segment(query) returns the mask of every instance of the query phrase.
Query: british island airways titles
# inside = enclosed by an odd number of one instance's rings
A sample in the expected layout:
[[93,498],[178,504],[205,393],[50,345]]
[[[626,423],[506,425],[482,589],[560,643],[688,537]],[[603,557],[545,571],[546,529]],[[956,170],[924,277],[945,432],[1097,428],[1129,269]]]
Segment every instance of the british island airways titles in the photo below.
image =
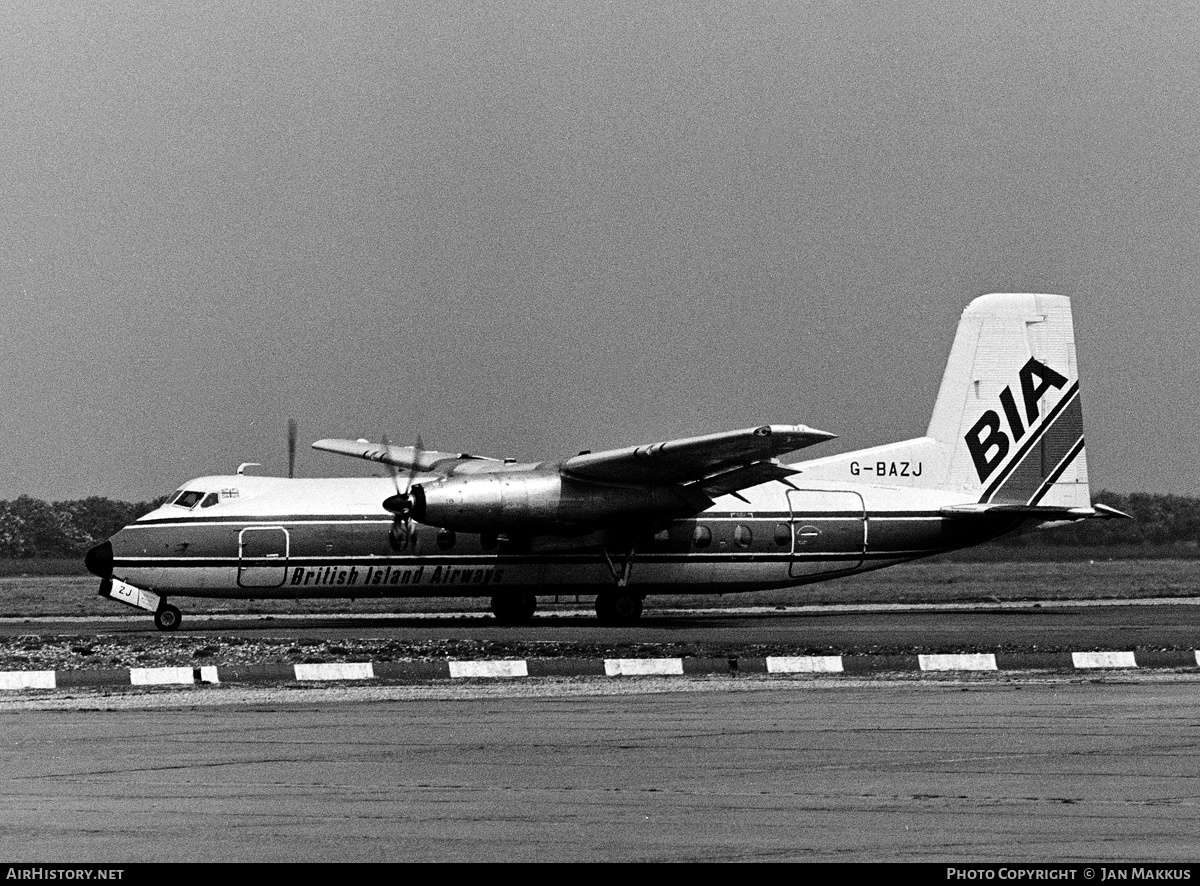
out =
[[495,567],[455,567],[440,565],[431,568],[423,565],[415,567],[372,566],[361,569],[357,566],[347,567],[293,567],[285,584],[302,587],[347,586],[454,585],[480,585],[499,584],[502,580],[502,569]]

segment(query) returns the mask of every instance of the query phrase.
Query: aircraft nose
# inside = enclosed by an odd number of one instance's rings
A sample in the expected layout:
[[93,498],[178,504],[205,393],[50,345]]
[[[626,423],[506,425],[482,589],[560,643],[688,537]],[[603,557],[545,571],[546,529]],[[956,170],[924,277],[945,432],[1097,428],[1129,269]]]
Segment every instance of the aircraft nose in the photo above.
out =
[[104,579],[112,579],[113,555],[113,549],[110,541],[106,541],[91,548],[85,555],[84,562],[87,569],[94,574]]

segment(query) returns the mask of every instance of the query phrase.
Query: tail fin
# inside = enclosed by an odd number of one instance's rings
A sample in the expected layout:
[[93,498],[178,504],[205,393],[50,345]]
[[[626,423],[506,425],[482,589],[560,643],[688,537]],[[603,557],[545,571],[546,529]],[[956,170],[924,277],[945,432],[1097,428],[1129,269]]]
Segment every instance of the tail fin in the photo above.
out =
[[946,479],[948,487],[979,491],[979,502],[1085,508],[1090,505],[1077,362],[1070,302],[1065,296],[1038,294],[992,294],[975,299],[963,312],[926,435],[952,449]]
[[968,499],[982,504],[1090,508],[1078,374],[1070,302],[1065,296],[1041,294],[990,294],[975,299],[963,311],[926,437],[805,463],[804,475],[816,479],[844,478],[847,472],[864,481],[960,492]]

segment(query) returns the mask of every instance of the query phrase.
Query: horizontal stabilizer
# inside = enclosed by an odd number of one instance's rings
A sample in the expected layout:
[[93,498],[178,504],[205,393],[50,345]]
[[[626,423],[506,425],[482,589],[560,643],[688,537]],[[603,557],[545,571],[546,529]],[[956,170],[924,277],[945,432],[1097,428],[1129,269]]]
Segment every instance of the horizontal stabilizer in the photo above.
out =
[[967,518],[988,515],[1008,515],[1049,520],[1113,519],[1133,519],[1130,515],[1102,504],[1096,504],[1089,507],[1077,507],[979,503],[948,506],[941,508],[940,513],[945,516]]

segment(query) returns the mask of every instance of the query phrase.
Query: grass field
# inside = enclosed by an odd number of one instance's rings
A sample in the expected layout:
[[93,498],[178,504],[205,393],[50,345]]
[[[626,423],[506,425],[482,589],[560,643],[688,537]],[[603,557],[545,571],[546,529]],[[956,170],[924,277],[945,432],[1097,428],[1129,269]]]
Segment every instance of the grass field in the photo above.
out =
[[[1100,559],[1065,562],[962,562],[938,558],[790,590],[730,595],[654,596],[647,601],[648,608],[712,606],[786,606],[847,603],[979,602],[1038,600],[1177,597],[1200,597],[1200,561],[1188,559]],[[0,616],[13,617],[48,615],[109,615],[124,612],[126,608],[98,596],[99,579],[89,576],[25,573],[0,576]],[[488,597],[367,600],[233,601],[198,598],[173,598],[185,613],[214,613],[486,611]],[[540,596],[540,611],[552,611],[556,605],[553,595]],[[575,595],[559,597],[558,605],[575,607]]]

